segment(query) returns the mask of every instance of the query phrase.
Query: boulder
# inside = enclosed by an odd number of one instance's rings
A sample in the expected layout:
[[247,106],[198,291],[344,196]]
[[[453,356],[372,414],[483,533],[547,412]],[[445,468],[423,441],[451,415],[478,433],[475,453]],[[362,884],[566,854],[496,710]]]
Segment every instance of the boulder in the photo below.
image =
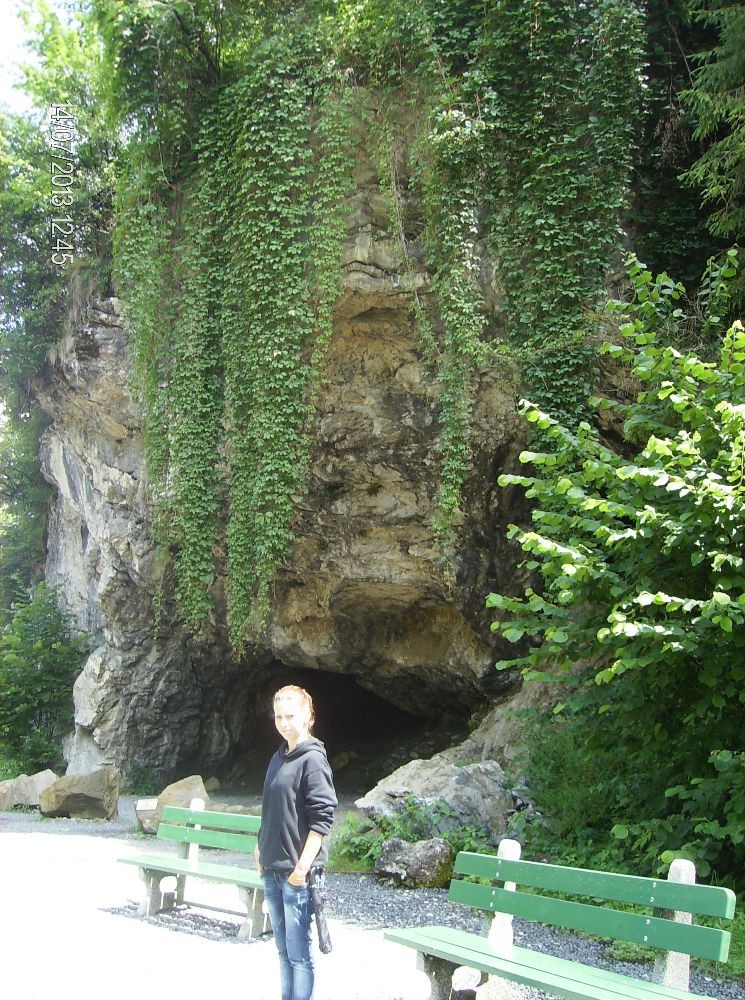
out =
[[353,750],[348,751],[344,751],[334,756],[330,762],[331,767],[333,772],[336,773],[340,771],[351,763],[359,758],[359,754]]
[[42,791],[58,780],[58,776],[52,770],[48,769],[31,775],[22,774],[15,778],[0,782],[0,811],[9,810],[18,806],[39,807],[39,797]]
[[384,842],[379,856],[375,864],[374,873],[380,878],[392,880],[408,888],[426,887],[441,888],[446,886],[452,876],[453,850],[447,842],[439,837],[410,843],[399,838],[394,838]]
[[428,760],[415,760],[396,770],[354,804],[372,820],[392,819],[413,804],[419,825],[426,825],[419,831],[422,836],[440,835],[447,830],[458,831],[467,826],[484,833],[495,843],[507,832],[511,815],[515,810],[513,795],[504,787],[504,773],[496,761],[486,760],[459,766],[452,763],[441,753]]
[[120,770],[111,766],[105,766],[95,771],[82,775],[67,775],[58,779],[41,793],[39,799],[39,807],[42,814],[54,818],[63,817],[113,820],[117,815],[120,778]]
[[157,798],[141,799],[136,803],[135,810],[139,826],[142,831],[149,834],[156,834],[163,809],[166,805],[188,807],[194,798],[202,799],[206,807],[210,807],[209,797],[202,779],[201,775],[192,775],[169,785],[163,790]]

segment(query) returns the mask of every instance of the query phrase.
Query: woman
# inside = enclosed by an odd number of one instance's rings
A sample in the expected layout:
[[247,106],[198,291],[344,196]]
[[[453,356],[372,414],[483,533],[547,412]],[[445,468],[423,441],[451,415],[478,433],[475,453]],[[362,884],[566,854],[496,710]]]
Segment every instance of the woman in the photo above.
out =
[[314,715],[312,698],[304,689],[293,685],[281,688],[274,696],[274,721],[283,741],[268,765],[263,791],[261,827],[256,850],[257,868],[263,876],[265,897],[280,960],[281,1000],[313,1000],[314,968],[311,944],[312,911],[306,879],[311,868],[322,867],[328,854],[325,839],[330,831],[337,802],[332,775],[323,743],[311,736]]

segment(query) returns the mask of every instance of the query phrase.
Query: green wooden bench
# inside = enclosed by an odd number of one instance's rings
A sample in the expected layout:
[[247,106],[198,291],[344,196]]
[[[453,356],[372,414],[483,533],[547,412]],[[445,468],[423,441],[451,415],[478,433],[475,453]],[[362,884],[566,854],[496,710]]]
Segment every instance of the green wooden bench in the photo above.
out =
[[[463,852],[456,857],[455,873],[480,879],[478,883],[454,877],[449,890],[449,900],[496,914],[486,936],[441,926],[386,930],[385,938],[417,950],[419,966],[431,979],[431,1000],[449,1000],[453,970],[464,965],[482,972],[482,984],[487,977],[498,977],[488,986],[489,996],[511,993],[505,980],[541,989],[551,995],[579,1000],[682,1000],[695,995],[688,992],[689,956],[726,962],[731,932],[693,924],[691,914],[732,919],[736,898],[730,889],[694,884],[695,874],[691,862],[676,862],[668,880],[622,875],[519,860],[520,845],[508,839],[501,843],[499,857]],[[627,941],[661,950],[655,966],[655,982],[645,981],[513,945],[512,916],[615,940]],[[604,901],[639,907],[636,913],[603,906]],[[586,897],[588,903],[564,898],[559,895]],[[516,891],[516,884],[534,890],[530,893]]]
[[[245,919],[238,933],[239,940],[247,940],[266,930],[266,918],[263,912],[263,885],[261,877],[256,870],[219,860],[202,860],[199,849],[204,847],[248,855],[253,853],[261,820],[259,816],[211,811],[195,807],[193,802],[191,808],[165,806],[157,832],[158,839],[177,843],[180,849],[178,854],[153,853],[119,857],[119,861],[137,866],[145,883],[145,896],[138,909],[138,915],[143,917],[178,904],[190,905],[230,912],[226,907],[215,907],[202,902],[184,900],[186,878],[236,886],[242,903],[246,908]],[[161,881],[168,876],[176,876],[176,891],[161,892]]]

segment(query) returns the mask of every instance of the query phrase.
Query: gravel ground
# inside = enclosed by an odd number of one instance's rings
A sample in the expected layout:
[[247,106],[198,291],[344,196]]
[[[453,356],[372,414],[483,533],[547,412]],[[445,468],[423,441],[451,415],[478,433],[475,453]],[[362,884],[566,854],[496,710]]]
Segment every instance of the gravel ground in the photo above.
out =
[[[135,918],[142,887],[134,866],[116,864],[116,858],[141,852],[146,842],[135,830],[133,799],[122,797],[119,817],[113,822],[43,819],[35,812],[0,813],[0,931],[5,984],[11,969],[19,987],[4,995],[22,998],[74,998],[90,987],[108,1000],[126,1000],[141,992],[197,995],[199,990],[223,986],[240,991],[251,1000],[277,1000],[277,957],[270,936],[247,945],[236,940],[240,917],[190,906],[142,920]],[[440,922],[478,932],[481,918],[465,908],[447,902],[445,890],[398,890],[382,886],[370,875],[327,875],[327,912],[335,949],[327,956],[318,955],[316,1000],[425,1000],[428,994],[427,979],[416,970],[414,952],[383,940],[383,928]],[[610,961],[602,944],[516,920],[515,943],[638,976],[649,976],[650,967]],[[745,989],[733,981],[721,981],[693,972],[691,989],[720,1000],[745,1000]],[[200,885],[193,895],[213,905],[238,909],[234,888]],[[518,987],[515,995],[530,1000],[544,997],[539,991]],[[473,975],[463,971],[456,981],[465,986]]]

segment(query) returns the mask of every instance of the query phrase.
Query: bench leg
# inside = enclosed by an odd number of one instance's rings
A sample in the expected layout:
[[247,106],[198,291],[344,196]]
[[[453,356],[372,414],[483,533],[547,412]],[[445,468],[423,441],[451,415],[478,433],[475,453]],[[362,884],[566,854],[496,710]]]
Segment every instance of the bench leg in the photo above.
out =
[[450,1000],[453,975],[457,967],[454,963],[417,951],[417,968],[425,973],[429,979],[431,990],[429,1000]]
[[147,870],[140,870],[140,876],[143,880],[145,884],[145,895],[138,907],[138,916],[142,917],[149,916],[159,911],[162,907],[163,900],[160,888],[160,884],[164,876],[160,873]]
[[185,890],[185,886],[186,876],[176,876],[176,885],[175,904],[182,904],[184,900]]
[[239,888],[239,894],[242,904],[246,907],[247,913],[246,919],[240,928],[237,936],[239,941],[245,941],[256,937],[265,930],[266,916],[263,911],[263,890],[257,889]]

